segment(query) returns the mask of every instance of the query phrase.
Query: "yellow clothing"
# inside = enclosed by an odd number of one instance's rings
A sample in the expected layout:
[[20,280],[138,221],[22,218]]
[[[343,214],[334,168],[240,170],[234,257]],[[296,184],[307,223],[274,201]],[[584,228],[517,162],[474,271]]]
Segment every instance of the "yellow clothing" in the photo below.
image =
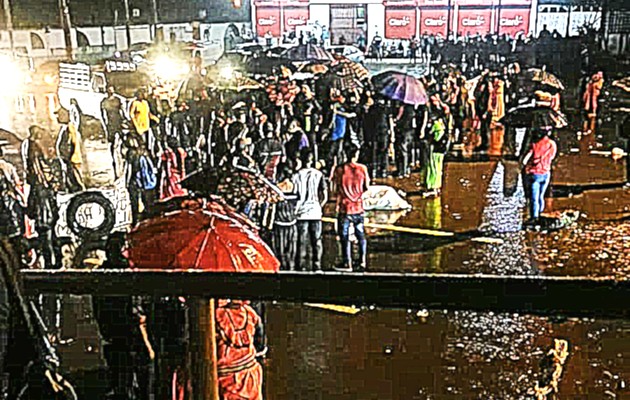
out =
[[68,138],[69,142],[73,144],[74,150],[69,161],[74,164],[82,164],[82,146],[80,138],[77,129],[73,123],[68,123]]
[[491,88],[490,104],[490,108],[492,112],[492,117],[493,121],[498,121],[504,117],[505,113],[504,89],[505,85],[502,80],[496,80]]
[[151,115],[149,105],[146,100],[133,100],[130,110],[131,118],[134,126],[138,134],[143,134],[149,130],[150,126],[150,121]]

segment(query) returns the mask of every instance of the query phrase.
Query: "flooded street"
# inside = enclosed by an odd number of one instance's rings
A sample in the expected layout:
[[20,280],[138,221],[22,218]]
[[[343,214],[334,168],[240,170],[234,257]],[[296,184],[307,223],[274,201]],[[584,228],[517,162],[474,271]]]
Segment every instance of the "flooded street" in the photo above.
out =
[[559,399],[622,399],[630,397],[630,347],[628,343],[629,321],[574,320],[551,321],[545,318],[488,313],[403,310],[362,310],[356,316],[298,305],[281,304],[268,308],[267,324],[271,348],[266,367],[268,397],[272,399],[423,399],[530,399],[529,390],[533,388],[540,371],[537,365],[555,337],[569,340],[570,353],[559,389]]

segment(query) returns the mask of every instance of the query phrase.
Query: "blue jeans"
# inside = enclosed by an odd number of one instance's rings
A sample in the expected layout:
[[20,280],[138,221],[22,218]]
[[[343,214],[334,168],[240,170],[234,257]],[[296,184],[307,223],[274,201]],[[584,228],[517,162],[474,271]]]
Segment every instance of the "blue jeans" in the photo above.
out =
[[540,214],[544,209],[545,204],[545,200],[544,196],[550,181],[550,173],[545,174],[528,174],[530,189],[530,218],[538,218]]
[[359,258],[361,266],[365,267],[366,263],[367,245],[364,226],[364,214],[358,214],[350,215],[342,214],[338,214],[338,229],[340,230],[339,234],[341,239],[343,263],[344,267],[352,267],[352,244],[349,239],[349,229],[351,224],[354,225],[355,231],[355,236],[357,237],[359,246]]

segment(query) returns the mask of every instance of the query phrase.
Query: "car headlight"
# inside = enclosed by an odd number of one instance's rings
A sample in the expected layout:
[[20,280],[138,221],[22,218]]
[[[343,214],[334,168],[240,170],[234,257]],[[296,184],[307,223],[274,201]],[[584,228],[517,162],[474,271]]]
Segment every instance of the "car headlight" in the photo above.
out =
[[169,80],[177,79],[179,77],[186,74],[188,71],[188,67],[183,63],[168,57],[161,57],[156,60],[154,64],[153,69],[158,78]]

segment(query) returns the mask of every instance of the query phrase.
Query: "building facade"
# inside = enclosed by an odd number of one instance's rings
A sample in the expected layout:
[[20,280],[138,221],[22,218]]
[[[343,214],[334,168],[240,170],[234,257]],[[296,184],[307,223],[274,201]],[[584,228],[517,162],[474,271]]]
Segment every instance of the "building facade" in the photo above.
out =
[[496,34],[514,36],[518,34],[528,35],[534,28],[536,4],[529,0],[345,0],[311,0],[289,1],[255,1],[251,18],[259,38],[269,34],[277,38],[306,27],[318,27],[330,33],[331,44],[337,44],[341,39],[347,43],[355,43],[362,35],[368,42],[378,35],[386,39],[408,39],[424,35],[432,35],[446,37],[449,33],[456,36]]

